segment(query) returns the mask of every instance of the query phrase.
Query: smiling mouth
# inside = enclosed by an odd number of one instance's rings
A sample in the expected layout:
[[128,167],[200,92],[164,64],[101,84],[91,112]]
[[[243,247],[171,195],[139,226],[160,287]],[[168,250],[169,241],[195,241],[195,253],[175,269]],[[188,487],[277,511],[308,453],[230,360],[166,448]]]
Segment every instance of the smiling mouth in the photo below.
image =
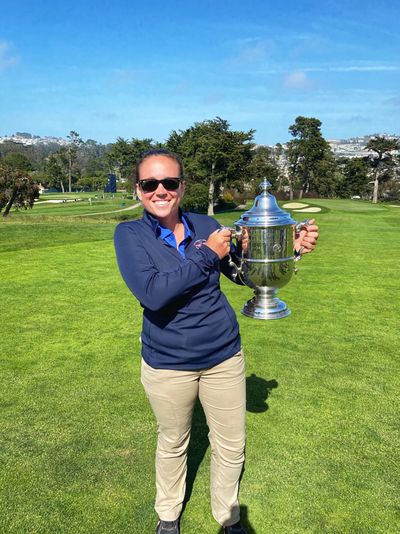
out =
[[170,202],[165,200],[164,200],[162,201],[154,201],[154,205],[155,204],[158,206],[163,206],[168,204]]

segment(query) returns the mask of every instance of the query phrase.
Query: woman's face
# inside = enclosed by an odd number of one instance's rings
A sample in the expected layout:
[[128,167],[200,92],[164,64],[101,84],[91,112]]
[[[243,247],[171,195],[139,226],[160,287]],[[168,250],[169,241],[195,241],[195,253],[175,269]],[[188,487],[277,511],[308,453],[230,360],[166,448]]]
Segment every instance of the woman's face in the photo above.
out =
[[[144,207],[149,213],[153,215],[165,226],[169,223],[174,224],[179,221],[179,205],[184,193],[184,184],[180,183],[178,189],[174,191],[169,191],[160,183],[155,191],[146,193],[141,188],[138,183],[136,186],[136,192]],[[179,164],[171,158],[161,155],[154,155],[145,159],[140,166],[139,171],[139,180],[145,180],[152,179],[161,180],[165,178],[181,178]]]

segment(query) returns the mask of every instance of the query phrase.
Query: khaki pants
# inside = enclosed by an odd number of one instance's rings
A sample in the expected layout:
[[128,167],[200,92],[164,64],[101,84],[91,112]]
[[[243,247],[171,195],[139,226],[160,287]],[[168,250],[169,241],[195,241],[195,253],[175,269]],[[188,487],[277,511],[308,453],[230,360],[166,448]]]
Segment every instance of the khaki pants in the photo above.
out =
[[154,369],[142,360],[142,383],[150,402],[158,424],[158,439],[156,457],[156,486],[157,490],[155,508],[161,520],[169,521],[177,519],[181,513],[186,484],[187,451],[190,437],[192,414],[198,396],[205,412],[209,431],[208,435],[211,447],[211,500],[213,516],[220,525],[228,526],[239,521],[239,507],[238,498],[239,480],[244,460],[245,432],[245,372],[243,354],[240,352],[227,360],[209,369],[195,371]]

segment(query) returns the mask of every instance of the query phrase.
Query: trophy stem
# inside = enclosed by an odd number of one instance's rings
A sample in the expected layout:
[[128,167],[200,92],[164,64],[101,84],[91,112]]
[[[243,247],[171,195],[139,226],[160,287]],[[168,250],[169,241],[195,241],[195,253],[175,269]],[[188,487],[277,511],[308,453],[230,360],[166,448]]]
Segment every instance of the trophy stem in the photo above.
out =
[[249,317],[254,318],[268,320],[282,318],[288,316],[291,312],[284,301],[280,300],[277,296],[277,288],[263,286],[261,287],[256,287],[254,291],[254,297],[246,303],[241,311],[241,313]]

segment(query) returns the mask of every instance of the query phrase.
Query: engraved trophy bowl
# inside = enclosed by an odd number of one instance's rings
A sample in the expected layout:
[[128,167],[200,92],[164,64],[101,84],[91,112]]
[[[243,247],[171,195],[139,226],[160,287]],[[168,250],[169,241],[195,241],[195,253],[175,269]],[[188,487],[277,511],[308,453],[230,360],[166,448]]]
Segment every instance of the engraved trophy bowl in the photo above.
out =
[[[239,265],[229,262],[244,284],[254,289],[254,297],[245,304],[241,312],[248,317],[267,320],[283,318],[291,313],[285,302],[279,299],[277,295],[279,289],[288,283],[296,270],[295,261],[301,257],[295,257],[293,245],[294,231],[298,232],[306,226],[308,221],[300,223],[292,219],[291,215],[279,207],[275,198],[267,190],[271,185],[265,178],[260,185],[262,193],[256,197],[253,207],[243,214],[239,220],[235,222],[235,229],[231,235],[237,239],[237,253],[240,259]],[[246,251],[242,245],[242,241],[244,234],[248,237]]]

